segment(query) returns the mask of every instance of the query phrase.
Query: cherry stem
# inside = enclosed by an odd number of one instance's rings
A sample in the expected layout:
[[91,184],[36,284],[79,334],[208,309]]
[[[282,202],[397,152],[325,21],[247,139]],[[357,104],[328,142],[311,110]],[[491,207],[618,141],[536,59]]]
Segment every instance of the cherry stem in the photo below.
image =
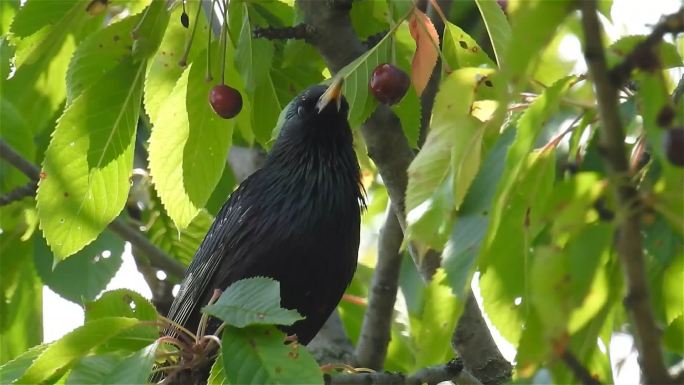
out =
[[187,65],[187,61],[192,44],[196,31],[197,27],[199,23],[199,15],[202,8],[199,3],[194,19],[194,24],[191,33],[190,39],[186,45],[185,50],[179,62],[180,67],[184,67]]
[[217,329],[214,333],[214,335],[218,336],[223,330],[227,324],[224,321]]
[[[195,339],[195,342],[198,343],[205,333],[209,315],[207,313],[203,313],[201,317],[197,332]],[[222,291],[218,289],[215,289],[209,301],[208,300],[208,305],[212,304],[222,295]]]
[[[159,316],[162,321],[167,323],[171,326],[184,333],[188,337],[194,340],[196,340],[196,335],[178,323],[170,319],[160,315]],[[181,335],[183,335],[182,332]]]
[[171,336],[163,336],[159,338],[158,337],[157,342],[162,343],[167,343],[171,344],[175,346],[182,351],[189,350],[191,349],[191,346],[190,346],[181,340]]
[[[206,77],[206,82],[212,81],[213,77],[211,73],[211,47],[212,35],[211,29],[207,35],[208,36],[207,49],[207,56]],[[215,14],[215,6],[216,0],[212,0],[210,10],[211,8],[210,14],[209,25],[210,29],[212,27]]]
[[222,63],[221,80],[221,84],[225,84],[225,78],[226,56],[227,49],[228,29],[228,21],[227,17],[228,13],[228,0],[225,0],[223,10],[223,23],[224,37],[222,43]]

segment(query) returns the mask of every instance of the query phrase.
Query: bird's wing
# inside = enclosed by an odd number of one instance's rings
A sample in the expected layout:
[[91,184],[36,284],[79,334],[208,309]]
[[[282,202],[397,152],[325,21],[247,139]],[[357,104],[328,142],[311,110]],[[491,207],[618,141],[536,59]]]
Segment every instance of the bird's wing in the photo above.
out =
[[208,287],[212,282],[218,268],[224,269],[228,268],[237,262],[231,247],[241,235],[241,228],[244,224],[245,219],[250,211],[250,202],[244,197],[249,196],[250,180],[254,178],[259,171],[245,180],[231,196],[221,209],[189,266],[179,292],[170,309],[167,317],[177,323],[186,326],[192,314],[198,309],[206,305],[207,294],[211,295],[213,288]]

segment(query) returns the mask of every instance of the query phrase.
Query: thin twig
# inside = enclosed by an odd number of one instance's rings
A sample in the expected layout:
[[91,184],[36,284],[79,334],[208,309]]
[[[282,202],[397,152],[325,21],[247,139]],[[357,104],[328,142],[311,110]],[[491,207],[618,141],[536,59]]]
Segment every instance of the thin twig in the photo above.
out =
[[[623,183],[610,183],[621,211],[627,213],[619,224],[617,240],[617,251],[626,277],[627,295],[624,302],[635,328],[635,338],[646,383],[664,384],[672,382],[665,365],[661,345],[661,333],[653,315],[649,298],[645,264],[644,259],[642,237],[639,226],[639,213],[631,208],[632,202],[638,201],[638,194],[634,186],[628,178],[629,166],[624,141],[624,129],[620,120],[618,105],[618,89],[621,82],[615,83],[615,77],[611,78],[606,63],[600,24],[598,18],[596,0],[584,0],[578,1],[582,14],[582,23],[585,39],[585,56],[596,91],[599,113],[601,122],[600,133],[600,153],[607,167],[608,176],[617,178],[622,175]],[[679,11],[684,15],[684,10]]]
[[[109,224],[108,228],[123,239],[130,242],[147,256],[154,265],[173,275],[180,277],[184,274],[185,268],[182,264],[164,252],[153,244],[137,230],[128,225],[121,218],[117,218]],[[12,165],[34,181],[37,182],[40,174],[40,169],[17,152],[8,144],[4,140],[0,139],[0,157]]]
[[324,379],[326,385],[394,385],[409,385],[432,384],[437,384],[441,382],[453,380],[458,377],[463,370],[463,364],[458,360],[453,360],[446,364],[424,368],[408,376],[400,373],[379,372],[351,374],[331,375],[325,374]]

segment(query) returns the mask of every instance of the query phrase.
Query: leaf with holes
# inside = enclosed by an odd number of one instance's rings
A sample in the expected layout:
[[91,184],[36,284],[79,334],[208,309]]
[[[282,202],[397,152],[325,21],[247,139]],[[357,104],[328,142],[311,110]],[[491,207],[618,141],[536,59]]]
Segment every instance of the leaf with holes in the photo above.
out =
[[244,328],[238,328],[229,326],[224,329],[222,340],[222,352],[224,372],[229,384],[323,384],[323,376],[318,365],[305,346],[298,344],[284,344],[285,334],[271,326],[255,325]]
[[[126,289],[120,289],[106,292],[97,300],[90,302],[86,302],[84,306],[86,323],[109,317],[121,317],[132,318],[144,321],[155,321],[158,315],[153,305],[146,299],[136,292]],[[131,352],[142,348],[153,341],[158,337],[158,331],[157,327],[150,325],[145,325],[123,332],[109,340],[98,349],[103,352],[107,352],[117,350],[121,350]]]
[[483,67],[494,68],[497,66],[482,49],[473,38],[460,28],[452,23],[446,23],[443,41],[443,53],[449,67],[452,70],[465,67]]
[[439,36],[434,26],[431,21],[424,13],[417,9],[415,9],[409,20],[409,27],[411,35],[416,43],[416,50],[413,57],[411,75],[412,83],[419,97],[427,85],[438,57]]
[[429,246],[441,249],[443,245],[437,242],[445,240],[450,230],[450,213],[459,207],[462,200],[479,167],[480,157],[480,150],[483,128],[479,121],[470,115],[472,103],[481,78],[492,71],[486,69],[467,68],[454,71],[442,83],[435,99],[431,123],[431,129],[424,145],[409,167],[408,174],[409,178],[406,196],[406,206],[409,238],[424,242]]
[[57,260],[66,258],[93,241],[120,212],[126,202],[130,185],[129,178],[132,166],[135,133],[138,119],[145,63],[134,64],[128,58],[116,67],[73,101],[61,117],[46,152],[43,167],[44,178],[38,183],[37,202],[41,229]]
[[255,324],[267,324],[290,325],[296,321],[304,318],[294,310],[280,308],[280,286],[279,282],[269,278],[261,277],[256,277],[240,280],[230,285],[216,302],[203,308],[203,312],[218,318],[235,327],[243,327]]

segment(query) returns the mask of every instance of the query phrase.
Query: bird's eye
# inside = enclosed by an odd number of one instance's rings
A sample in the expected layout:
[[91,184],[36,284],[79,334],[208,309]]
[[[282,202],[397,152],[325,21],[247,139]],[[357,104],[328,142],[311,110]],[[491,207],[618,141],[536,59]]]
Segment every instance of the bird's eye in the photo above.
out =
[[301,118],[303,118],[305,114],[305,107],[303,106],[299,106],[297,109],[297,115]]

